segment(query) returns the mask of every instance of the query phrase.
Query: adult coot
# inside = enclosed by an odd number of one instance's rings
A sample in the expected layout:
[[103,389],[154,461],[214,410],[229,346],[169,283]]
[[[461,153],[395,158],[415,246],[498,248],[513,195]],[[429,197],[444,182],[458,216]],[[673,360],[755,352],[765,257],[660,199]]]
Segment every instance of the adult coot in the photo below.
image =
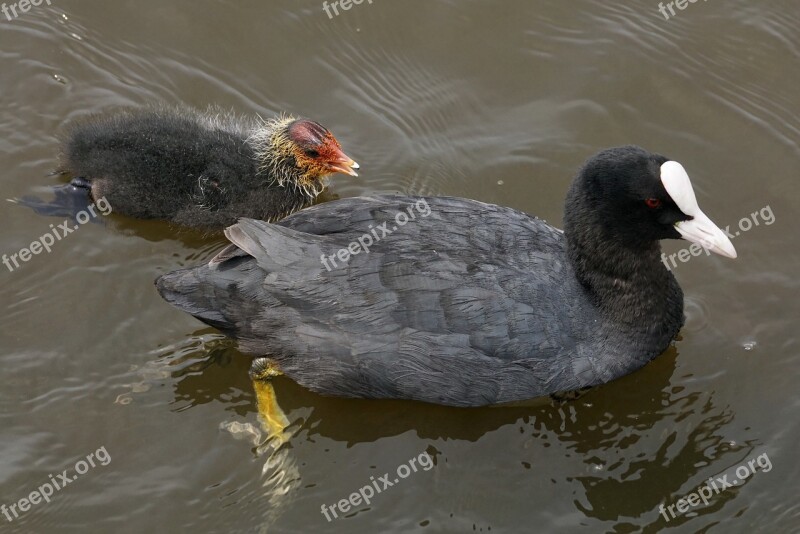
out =
[[270,358],[255,360],[254,370],[265,376],[280,371],[311,390],[328,395],[368,398],[402,398],[458,406],[474,406],[515,401],[604,383],[638,369],[665,350],[683,325],[683,294],[677,282],[660,260],[660,240],[681,237],[730,258],[737,256],[727,236],[699,210],[689,178],[681,164],[633,145],[605,150],[590,158],[575,178],[566,198],[563,232],[534,217],[509,208],[458,198],[379,196],[347,199],[321,204],[293,215],[276,225],[245,219],[225,231],[232,244],[207,265],[162,275],[155,283],[165,300],[236,339],[244,352]]
[[243,217],[275,221],[311,204],[324,187],[326,176],[337,172],[356,176],[357,163],[344,154],[338,141],[325,127],[314,121],[283,116],[270,120],[243,118],[212,108],[205,112],[175,107],[152,107],[91,116],[68,126],[63,135],[59,172],[73,176],[70,188],[89,192],[91,199],[105,198],[115,212],[139,218],[168,220],[179,225],[209,230],[219,230]]

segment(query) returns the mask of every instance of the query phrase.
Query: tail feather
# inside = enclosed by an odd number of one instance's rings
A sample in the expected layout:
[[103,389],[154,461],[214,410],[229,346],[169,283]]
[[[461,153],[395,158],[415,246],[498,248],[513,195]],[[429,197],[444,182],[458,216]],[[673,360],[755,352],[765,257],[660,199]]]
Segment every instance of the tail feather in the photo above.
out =
[[[237,338],[242,325],[240,321],[251,310],[243,309],[243,301],[234,297],[241,292],[238,278],[239,272],[235,270],[220,271],[210,269],[207,265],[168,273],[157,278],[155,284],[160,296],[177,308],[232,337]],[[241,260],[251,260],[244,256]]]
[[283,272],[289,269],[296,273],[323,269],[319,257],[334,248],[329,237],[315,235],[297,231],[287,227],[253,219],[241,218],[239,222],[225,230],[225,235],[231,242],[254,258],[259,266],[266,272]]
[[168,273],[157,278],[155,284],[160,295],[168,302],[177,308],[194,316],[212,326],[222,329],[228,326],[228,322],[220,312],[209,307],[204,300],[196,298],[196,290],[201,287],[195,269],[185,269]]
[[321,255],[337,247],[332,237],[313,235],[257,220],[243,218],[236,224],[226,229],[225,234],[232,243],[205,265],[164,274],[154,282],[160,294],[167,302],[231,337],[245,341],[259,338],[251,331],[258,320],[262,328],[276,317],[269,309],[282,307],[280,300],[265,287],[266,280],[273,274],[276,286],[300,280],[317,278],[324,267],[320,259]]

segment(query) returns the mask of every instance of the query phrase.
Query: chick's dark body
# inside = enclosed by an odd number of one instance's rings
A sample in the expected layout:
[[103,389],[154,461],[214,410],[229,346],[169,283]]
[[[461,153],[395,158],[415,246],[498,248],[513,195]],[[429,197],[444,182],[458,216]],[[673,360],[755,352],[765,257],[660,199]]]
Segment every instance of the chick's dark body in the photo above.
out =
[[255,126],[254,121],[228,116],[215,120],[213,115],[182,108],[142,108],[88,118],[70,125],[63,136],[60,171],[82,179],[91,187],[91,196],[96,200],[104,196],[116,213],[138,218],[168,220],[178,225],[206,229],[220,229],[235,222],[240,216],[274,221],[309,204],[314,200],[290,185],[280,186],[272,181],[268,173],[260,172],[258,159],[247,137]]

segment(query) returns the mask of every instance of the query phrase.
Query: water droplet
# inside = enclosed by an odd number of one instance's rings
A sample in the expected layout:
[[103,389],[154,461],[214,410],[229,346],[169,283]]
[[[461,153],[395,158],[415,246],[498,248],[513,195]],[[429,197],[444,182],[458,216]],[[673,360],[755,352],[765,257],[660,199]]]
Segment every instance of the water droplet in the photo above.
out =
[[498,180],[497,183],[497,185],[504,185],[504,181],[502,180]]

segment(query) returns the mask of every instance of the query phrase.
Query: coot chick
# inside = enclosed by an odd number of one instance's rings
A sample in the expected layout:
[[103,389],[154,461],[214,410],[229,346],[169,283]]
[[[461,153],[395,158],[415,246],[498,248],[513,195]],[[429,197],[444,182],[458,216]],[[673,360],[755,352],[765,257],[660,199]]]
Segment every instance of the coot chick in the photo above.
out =
[[[683,294],[675,278],[660,261],[660,240],[683,238],[731,258],[737,255],[727,236],[700,211],[688,176],[680,164],[633,145],[605,150],[590,158],[574,179],[566,199],[563,232],[534,217],[512,209],[460,198],[399,196],[350,198],[319,205],[295,214],[276,225],[245,219],[225,231],[231,245],[207,265],[169,273],[155,281],[160,294],[170,303],[238,340],[242,351],[258,356],[269,355],[266,376],[279,370],[306,387],[321,394],[347,397],[409,399],[455,406],[475,406],[510,402],[603,384],[640,368],[667,348],[683,324]],[[264,370],[265,358],[254,361],[254,372]]]
[[211,107],[206,113],[187,108],[159,107],[123,110],[115,113],[94,115],[69,125],[62,138],[59,172],[73,176],[71,187],[90,191],[91,199],[105,198],[115,212],[137,218],[167,220],[179,225],[207,230],[220,230],[242,217],[276,221],[311,204],[326,184],[326,177],[337,172],[356,176],[357,163],[344,154],[338,141],[326,128],[313,120],[283,116],[270,120],[239,117]]

